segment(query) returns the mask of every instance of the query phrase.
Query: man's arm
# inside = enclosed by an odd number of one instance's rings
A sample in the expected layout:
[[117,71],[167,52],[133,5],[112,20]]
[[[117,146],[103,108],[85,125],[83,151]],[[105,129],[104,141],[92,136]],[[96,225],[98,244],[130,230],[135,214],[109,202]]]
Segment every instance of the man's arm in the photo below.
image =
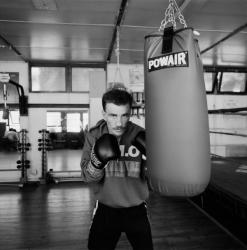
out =
[[93,146],[95,142],[95,139],[90,133],[86,133],[85,141],[82,153],[81,164],[80,162],[81,168],[81,172],[82,180],[86,182],[100,181],[103,178],[104,174],[104,169],[99,169],[94,166],[91,161],[91,154]]
[[[114,135],[107,133],[108,134],[103,134],[101,137],[96,140],[97,141],[93,140],[91,142],[88,135],[86,143],[85,147],[84,145],[82,160],[81,164],[82,170],[82,175],[84,176],[84,180],[89,182],[90,181],[98,181],[103,177],[104,173],[104,169],[109,161],[114,160],[119,158],[121,154],[118,143],[117,139]],[[93,144],[94,141],[96,142]]]

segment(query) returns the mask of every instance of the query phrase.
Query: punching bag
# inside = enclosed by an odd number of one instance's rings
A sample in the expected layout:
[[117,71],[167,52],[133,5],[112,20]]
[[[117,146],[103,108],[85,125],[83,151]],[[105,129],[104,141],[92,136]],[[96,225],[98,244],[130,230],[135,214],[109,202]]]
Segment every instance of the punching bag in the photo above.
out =
[[150,185],[154,190],[165,196],[174,196],[189,197],[197,195],[204,191],[209,182],[211,169],[208,118],[205,86],[203,75],[203,68],[200,57],[200,52],[197,42],[193,36],[193,30],[190,28],[185,28],[175,31],[171,28],[166,28],[164,32],[160,31],[145,37],[145,61],[144,65],[145,77],[145,95],[147,155],[147,164],[149,171],[150,179],[149,177]]

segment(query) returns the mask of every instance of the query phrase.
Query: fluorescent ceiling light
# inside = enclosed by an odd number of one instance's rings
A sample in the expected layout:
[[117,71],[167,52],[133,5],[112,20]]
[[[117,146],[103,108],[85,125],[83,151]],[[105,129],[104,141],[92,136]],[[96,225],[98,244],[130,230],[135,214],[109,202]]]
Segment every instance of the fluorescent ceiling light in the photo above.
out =
[[35,9],[40,10],[54,11],[57,10],[57,6],[55,0],[32,0],[33,6],[34,4]]

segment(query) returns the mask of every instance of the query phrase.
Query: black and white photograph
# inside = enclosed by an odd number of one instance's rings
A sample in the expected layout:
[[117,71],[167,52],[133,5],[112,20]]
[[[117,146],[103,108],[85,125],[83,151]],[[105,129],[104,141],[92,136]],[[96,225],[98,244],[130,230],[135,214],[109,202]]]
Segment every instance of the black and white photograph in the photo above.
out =
[[247,250],[247,0],[0,0],[0,250]]

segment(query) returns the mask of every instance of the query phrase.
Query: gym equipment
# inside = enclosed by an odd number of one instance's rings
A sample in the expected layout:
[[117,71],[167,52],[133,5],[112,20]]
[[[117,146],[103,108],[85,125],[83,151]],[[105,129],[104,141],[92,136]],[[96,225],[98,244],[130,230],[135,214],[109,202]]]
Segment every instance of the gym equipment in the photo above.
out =
[[40,183],[43,184],[55,183],[52,176],[51,176],[47,170],[47,151],[53,150],[52,149],[52,148],[49,137],[49,131],[44,129],[38,131],[41,135],[41,137],[42,138],[38,139],[38,150],[41,151],[42,155],[41,154],[42,166],[42,174],[40,179]]
[[[170,196],[174,196],[189,197],[197,195],[204,191],[209,182],[211,169],[209,135],[206,94],[199,48],[197,42],[194,38],[192,28],[187,28],[185,21],[174,0],[171,0],[165,18],[161,24],[161,30],[145,37],[145,62],[144,66],[145,76],[145,98],[147,154],[147,165],[150,177],[150,184],[153,189],[163,195]],[[175,14],[174,9],[178,12],[179,19],[184,28],[176,30]],[[168,22],[172,22],[172,27],[165,28]]]
[[0,82],[4,84],[4,106],[3,119],[8,119],[9,111],[7,104],[7,94],[6,83],[11,84],[15,86],[17,90],[19,97],[19,103],[20,115],[23,116],[27,116],[28,114],[28,98],[29,97],[25,96],[23,86],[10,79],[10,77],[8,73],[3,73],[5,74],[0,74]]
[[131,108],[131,116],[136,116],[138,118],[142,117],[140,116],[145,116],[145,105],[144,92],[132,92],[133,104]]
[[40,179],[40,183],[43,184],[57,184],[61,182],[82,181],[81,176],[81,170],[59,171],[55,171],[51,168],[48,169],[48,165],[47,152],[53,150],[53,149],[50,138],[50,132],[44,129],[39,131],[40,135],[41,133],[41,137],[42,138],[38,139],[38,150],[41,151],[42,155],[41,154],[42,160],[42,175]]
[[52,179],[50,180],[54,181],[52,182],[58,184],[60,182],[67,182],[82,181],[81,174],[81,170],[77,170],[63,171],[54,171],[53,169],[49,169],[48,173],[49,175]]
[[0,139],[2,139],[4,137],[6,129],[6,123],[4,122],[0,122]]
[[27,158],[26,152],[30,150],[31,145],[28,141],[27,143],[27,131],[26,129],[22,129],[19,133],[19,140],[17,144],[17,149],[20,153],[21,157],[19,158],[21,159],[16,162],[17,164],[17,169],[21,170],[21,175],[19,187],[23,187],[28,183],[27,170],[28,169],[30,168],[30,162]]
[[121,27],[117,26],[116,33],[116,47],[115,51],[117,62],[117,66],[115,71],[114,76],[113,82],[109,82],[109,87],[112,88],[116,86],[124,86],[124,82],[123,77],[121,73],[120,66],[120,28]]
[[3,94],[4,106],[2,118],[4,119],[8,119],[9,117],[9,109],[7,105],[7,88],[6,83],[3,83]]
[[14,142],[18,141],[18,139],[17,132],[9,130],[7,133],[6,137],[9,141]]

